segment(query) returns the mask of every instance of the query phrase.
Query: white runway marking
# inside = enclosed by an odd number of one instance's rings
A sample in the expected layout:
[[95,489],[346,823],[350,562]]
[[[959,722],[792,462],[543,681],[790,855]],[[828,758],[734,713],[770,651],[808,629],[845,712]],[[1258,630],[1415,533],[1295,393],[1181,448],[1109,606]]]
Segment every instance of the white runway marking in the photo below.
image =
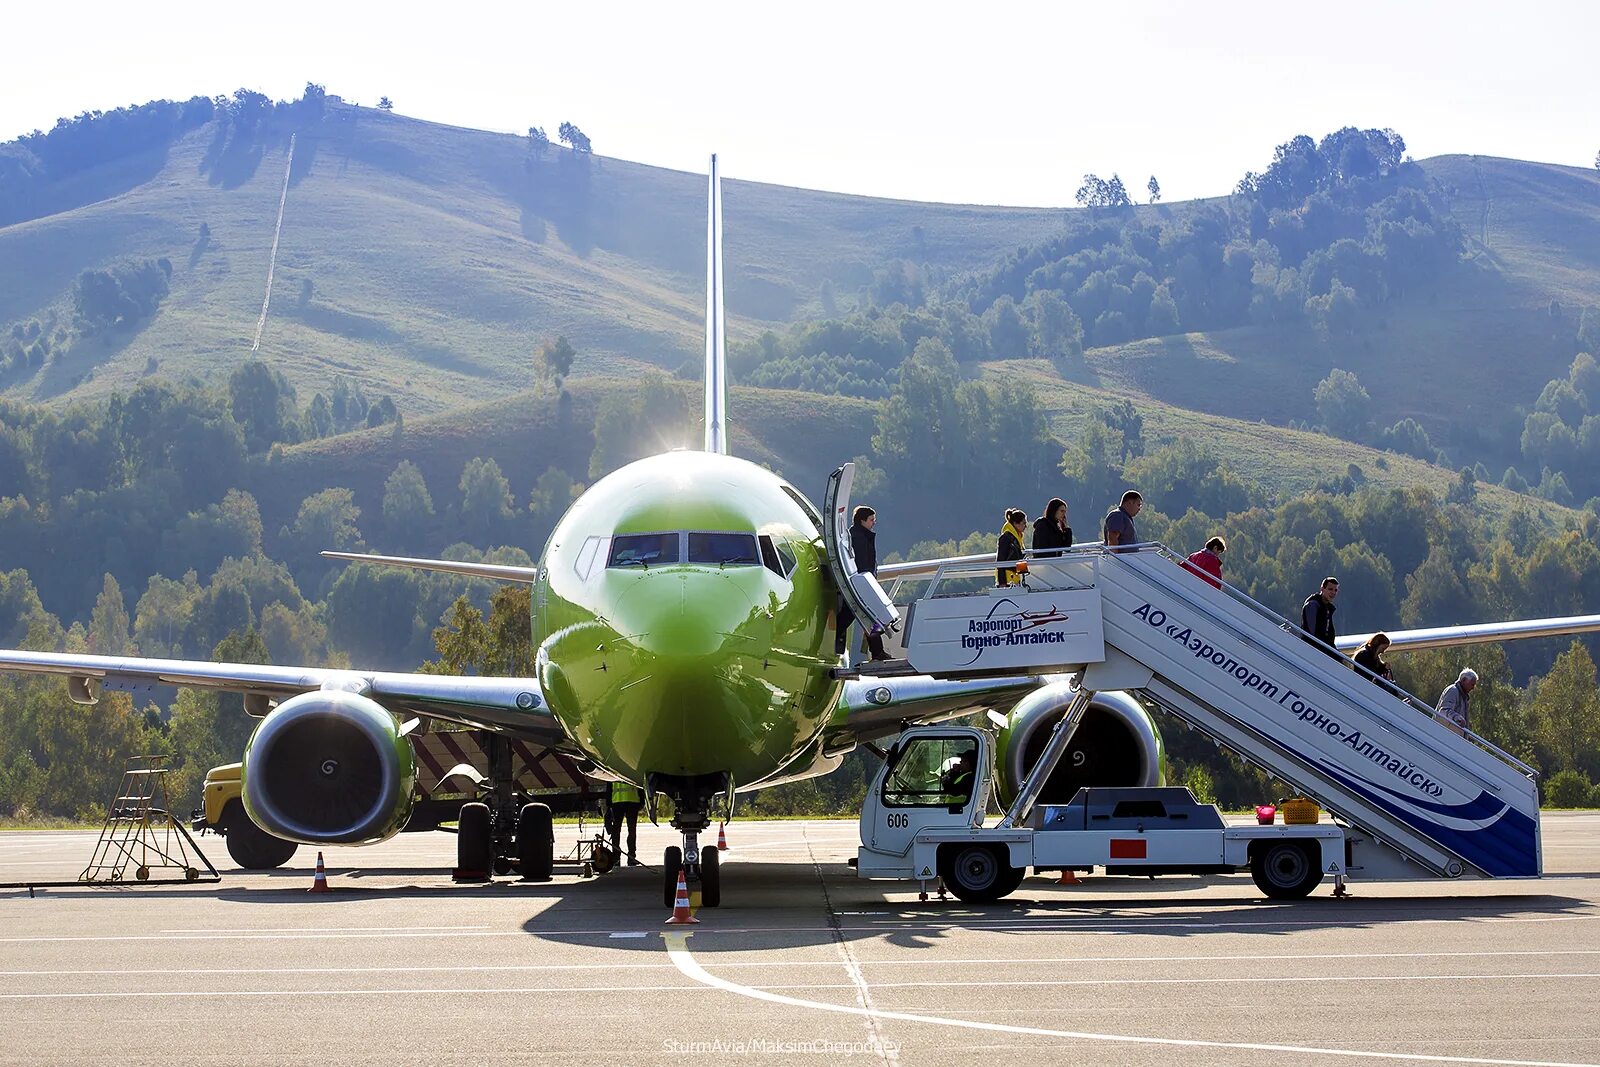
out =
[[[1388,953],[1262,954],[1166,956],[1113,956],[858,960],[862,968],[1052,965],[1079,965],[1103,963],[1270,962],[1395,959],[1592,956],[1600,955],[1600,950],[1527,950]],[[302,974],[469,973],[549,972],[672,969],[674,964],[632,961],[611,963],[496,965],[489,964],[338,967],[179,968],[0,970],[0,977],[238,975]],[[718,969],[833,968],[837,960],[717,961]],[[612,933],[612,938],[645,938],[646,932]],[[1198,983],[1221,979],[1195,979]],[[895,983],[878,982],[881,988]],[[1107,979],[1105,985],[1121,980]]]
[[230,934],[327,933],[382,933],[402,931],[432,932],[449,931],[483,931],[491,929],[488,924],[473,924],[471,925],[379,927],[331,927],[327,928],[311,927],[279,928],[256,927],[246,928],[176,928],[162,929],[159,933],[188,935],[199,934],[211,935]]
[[[869,1013],[876,1018],[965,1029],[1103,1043],[1125,1043],[1187,1048],[1214,1048],[1350,1058],[1385,1059],[1415,1062],[1495,1065],[1499,1067],[1600,1067],[1600,1064],[1433,1055],[1245,1042],[1234,1042],[1068,1031],[892,1011],[877,1011]],[[684,975],[708,987],[752,999],[794,1007],[857,1015],[869,1014],[866,1008],[806,1000],[737,984],[706,972],[687,948],[687,933],[675,931],[661,933],[670,958]]]

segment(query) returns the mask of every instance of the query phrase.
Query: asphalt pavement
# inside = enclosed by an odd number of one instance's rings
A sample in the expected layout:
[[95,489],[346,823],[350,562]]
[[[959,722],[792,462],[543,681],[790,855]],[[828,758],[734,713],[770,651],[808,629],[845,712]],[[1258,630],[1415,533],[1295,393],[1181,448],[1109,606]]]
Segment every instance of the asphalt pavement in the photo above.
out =
[[[1304,902],[1265,902],[1247,877],[1088,878],[1076,887],[1033,876],[1008,900],[987,908],[918,898],[915,884],[860,881],[845,863],[858,841],[854,821],[736,822],[729,826],[721,908],[699,910],[697,926],[669,926],[654,865],[587,878],[570,868],[546,884],[453,885],[454,838],[444,833],[403,835],[376,847],[324,849],[332,893],[309,894],[316,850],[302,847],[289,868],[263,875],[235,871],[216,837],[200,843],[224,875],[221,884],[0,891],[0,1063],[672,1063],[740,1059],[774,1063],[1041,1064],[1600,1063],[1600,813],[1550,813],[1545,816],[1543,881],[1352,884],[1353,898],[1336,901],[1326,883]],[[95,833],[0,833],[0,882],[72,880],[90,859]],[[674,834],[642,826],[640,855],[653,865]],[[577,828],[560,826],[558,852],[570,848]]]

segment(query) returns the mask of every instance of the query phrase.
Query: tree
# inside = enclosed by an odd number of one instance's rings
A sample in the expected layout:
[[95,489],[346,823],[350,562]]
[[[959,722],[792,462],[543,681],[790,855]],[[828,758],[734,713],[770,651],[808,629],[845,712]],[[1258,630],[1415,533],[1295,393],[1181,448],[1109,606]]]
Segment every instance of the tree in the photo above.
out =
[[363,546],[362,536],[357,524],[361,510],[354,502],[352,489],[336,487],[322,490],[305,498],[302,502],[290,535],[298,546],[307,553],[315,553],[327,549],[345,551],[357,551]]
[[1046,358],[1060,360],[1077,360],[1083,357],[1083,325],[1069,303],[1054,289],[1039,289],[1032,296],[1038,348]]
[[381,111],[390,112],[393,110],[393,105],[389,97],[385,96],[381,96],[377,106]]
[[1533,686],[1531,702],[1534,732],[1539,743],[1552,757],[1552,765],[1547,770],[1583,770],[1590,765],[1600,748],[1600,698],[1596,694],[1596,665],[1582,642],[1574,641],[1567,651],[1559,656],[1549,672]]
[[564,335],[558,335],[554,341],[544,341],[539,356],[541,371],[546,379],[552,380],[558,392],[562,387],[565,377],[569,374],[576,354],[573,347]]
[[537,157],[543,157],[550,144],[550,139],[544,129],[538,126],[529,126],[527,133],[527,143],[530,154]]
[[1576,338],[1579,349],[1600,358],[1600,308],[1590,307],[1585,309],[1581,317]]
[[464,595],[458,598],[445,616],[444,625],[433,631],[433,640],[440,659],[423,664],[423,672],[453,675],[472,674],[501,677],[525,677],[534,674],[533,651],[531,637],[531,590],[525,585],[502,587],[493,595],[488,620]]
[[1372,410],[1371,398],[1354,373],[1335,368],[1314,389],[1314,399],[1322,424],[1330,433],[1352,440],[1359,440],[1365,437],[1370,426]]
[[1149,203],[1154,204],[1160,201],[1161,197],[1161,189],[1158,180],[1153,174],[1148,181],[1147,188],[1149,195]]
[[293,442],[298,422],[295,401],[295,392],[282,373],[260,360],[252,360],[233,370],[228,385],[229,407],[234,420],[244,430],[247,448],[251,454],[267,451],[271,445],[280,441]]
[[1092,174],[1085,174],[1083,180],[1075,195],[1075,199],[1081,206],[1093,209],[1104,208],[1126,207],[1131,205],[1131,201],[1119,176],[1115,174],[1109,181]]
[[582,132],[576,125],[570,122],[562,122],[558,129],[558,138],[576,153],[587,154],[592,153],[592,145],[589,137]]
[[462,519],[480,537],[489,535],[498,523],[509,517],[512,512],[513,500],[508,484],[496,460],[476,456],[465,465],[459,486],[462,496]]
[[105,574],[102,591],[96,601],[89,628],[90,651],[96,655],[119,656],[130,653],[130,620],[120,587],[113,575]]
[[394,534],[402,536],[415,531],[417,527],[434,516],[434,506],[422,472],[415,464],[408,460],[402,460],[386,480],[382,505],[386,528]]

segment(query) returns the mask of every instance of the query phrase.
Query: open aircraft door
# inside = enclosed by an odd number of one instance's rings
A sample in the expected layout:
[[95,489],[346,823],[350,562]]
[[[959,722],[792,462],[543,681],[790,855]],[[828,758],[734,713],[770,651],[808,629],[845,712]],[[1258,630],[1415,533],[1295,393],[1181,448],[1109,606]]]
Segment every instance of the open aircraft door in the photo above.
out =
[[825,511],[828,516],[823,532],[828,559],[835,582],[847,604],[859,619],[864,620],[885,632],[898,630],[901,620],[900,612],[873,575],[857,573],[851,541],[852,511],[849,498],[854,469],[853,463],[847,463],[833,471],[829,477],[824,502]]

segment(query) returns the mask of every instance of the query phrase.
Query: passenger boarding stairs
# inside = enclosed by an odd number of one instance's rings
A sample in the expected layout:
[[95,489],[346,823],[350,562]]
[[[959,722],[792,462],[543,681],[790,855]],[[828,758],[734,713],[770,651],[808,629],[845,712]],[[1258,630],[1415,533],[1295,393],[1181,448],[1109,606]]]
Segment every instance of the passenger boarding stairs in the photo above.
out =
[[1082,674],[1082,689],[1135,691],[1315,800],[1351,827],[1351,874],[1375,878],[1442,877],[1536,877],[1542,872],[1538,796],[1532,769],[1474,735],[1461,735],[1433,718],[1431,708],[1354,666],[1349,659],[1309,640],[1303,631],[1229,586],[1214,586],[1183,566],[1181,558],[1154,544],[1111,550],[1097,544],[1027,561],[1026,584],[997,588],[994,560],[948,561],[934,570],[909,606],[904,638],[910,671],[953,679],[1005,673]]

